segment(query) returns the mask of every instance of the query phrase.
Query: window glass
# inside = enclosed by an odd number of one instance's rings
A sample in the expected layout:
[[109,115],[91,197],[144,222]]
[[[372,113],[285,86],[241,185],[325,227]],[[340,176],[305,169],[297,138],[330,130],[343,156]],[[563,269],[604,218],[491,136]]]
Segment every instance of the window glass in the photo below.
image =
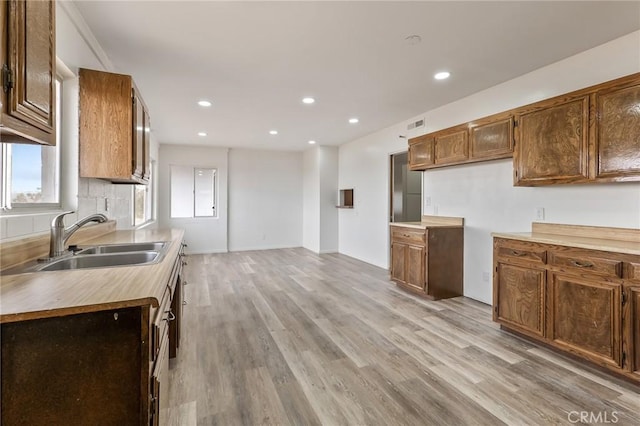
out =
[[170,178],[171,218],[217,217],[216,206],[216,170],[209,168],[199,168],[188,166],[171,165],[170,168]]

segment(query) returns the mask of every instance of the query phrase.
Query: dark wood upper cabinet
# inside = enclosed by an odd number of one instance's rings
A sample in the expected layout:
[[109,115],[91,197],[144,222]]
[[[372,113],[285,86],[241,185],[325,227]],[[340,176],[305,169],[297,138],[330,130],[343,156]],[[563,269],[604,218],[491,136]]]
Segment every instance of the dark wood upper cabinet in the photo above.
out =
[[533,111],[517,115],[515,165],[515,184],[527,186],[583,181],[588,178],[589,96],[583,96],[578,98],[566,100],[556,100],[546,103],[538,103]]
[[504,119],[496,121],[492,120],[486,123],[479,121],[470,125],[470,159],[490,159],[507,158],[513,156],[513,142],[514,138],[513,131],[513,117],[510,116]]
[[149,148],[148,116],[147,109],[133,81],[131,76],[80,68],[80,176],[107,180],[116,183],[146,184],[148,180]]
[[56,74],[55,60],[55,1],[36,1],[10,0],[0,2],[0,20],[2,24],[1,47],[0,56],[2,60],[2,84],[3,88],[0,92],[0,102],[3,106],[0,123],[0,132],[3,142],[22,143],[37,143],[55,146],[55,78]]
[[640,80],[636,79],[613,87],[603,89],[594,93],[595,118],[596,120],[593,139],[595,156],[593,175],[598,180],[637,180],[640,173]]
[[408,156],[409,168],[411,170],[423,170],[425,168],[434,164],[434,138],[429,135],[423,135],[423,136],[411,139],[409,142]]
[[469,157],[469,151],[468,130],[466,125],[459,128],[454,128],[450,131],[444,132],[435,136],[435,164],[448,164],[466,161]]

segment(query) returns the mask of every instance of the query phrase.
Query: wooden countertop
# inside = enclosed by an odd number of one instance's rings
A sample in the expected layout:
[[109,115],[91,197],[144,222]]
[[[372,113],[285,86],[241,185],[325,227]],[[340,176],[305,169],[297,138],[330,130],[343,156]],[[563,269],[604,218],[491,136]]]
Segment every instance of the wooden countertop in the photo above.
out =
[[0,284],[0,323],[59,316],[110,309],[148,305],[158,306],[167,284],[185,232],[176,228],[164,230],[126,230],[116,231],[87,241],[83,245],[162,241],[171,241],[164,258],[157,264],[76,270],[37,272],[2,276]]
[[405,227],[415,228],[420,229],[424,229],[434,227],[464,227],[464,218],[454,217],[439,216],[435,216],[423,215],[420,222],[390,222],[390,226]]
[[532,223],[532,232],[514,233],[491,233],[493,237],[564,246],[628,254],[640,255],[640,229],[600,227],[554,224]]

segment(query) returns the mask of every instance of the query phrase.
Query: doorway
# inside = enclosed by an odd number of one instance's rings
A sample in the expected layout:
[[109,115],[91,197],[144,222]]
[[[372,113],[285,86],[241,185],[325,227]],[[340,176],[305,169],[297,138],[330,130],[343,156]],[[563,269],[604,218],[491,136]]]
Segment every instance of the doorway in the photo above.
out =
[[408,156],[407,152],[403,152],[390,155],[391,178],[390,185],[390,222],[413,222],[421,220],[422,184],[422,172],[416,171],[412,171],[408,169]]

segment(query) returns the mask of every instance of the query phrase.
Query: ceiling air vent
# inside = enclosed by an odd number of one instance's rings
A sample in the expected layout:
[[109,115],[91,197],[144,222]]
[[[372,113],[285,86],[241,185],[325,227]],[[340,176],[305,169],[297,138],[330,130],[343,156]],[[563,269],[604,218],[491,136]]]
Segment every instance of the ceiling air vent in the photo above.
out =
[[420,119],[407,125],[407,130],[412,130],[412,129],[424,127],[424,119]]

